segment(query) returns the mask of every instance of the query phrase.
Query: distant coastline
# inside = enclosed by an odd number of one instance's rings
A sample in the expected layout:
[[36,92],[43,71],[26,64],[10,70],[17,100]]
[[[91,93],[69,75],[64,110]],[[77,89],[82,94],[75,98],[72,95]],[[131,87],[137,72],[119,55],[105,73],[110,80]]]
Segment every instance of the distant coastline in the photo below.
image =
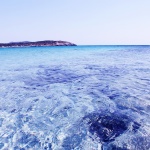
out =
[[44,41],[40,41],[32,42],[28,41],[20,42],[16,42],[4,43],[0,43],[0,48],[4,48],[11,47],[9,48],[14,47],[36,47],[51,46],[78,46],[75,44],[70,42],[64,41],[56,41],[50,40],[46,40]]

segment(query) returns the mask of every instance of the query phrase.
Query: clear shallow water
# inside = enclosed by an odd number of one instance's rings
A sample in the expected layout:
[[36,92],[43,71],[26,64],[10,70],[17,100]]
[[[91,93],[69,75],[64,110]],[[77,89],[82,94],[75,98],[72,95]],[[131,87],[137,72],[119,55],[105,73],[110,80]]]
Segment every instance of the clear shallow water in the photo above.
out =
[[150,46],[81,46],[77,47],[54,47],[32,48],[18,48],[0,49],[0,149],[24,150],[28,149],[37,150],[47,149],[52,150],[129,150],[146,150],[150,149],[150,62]]

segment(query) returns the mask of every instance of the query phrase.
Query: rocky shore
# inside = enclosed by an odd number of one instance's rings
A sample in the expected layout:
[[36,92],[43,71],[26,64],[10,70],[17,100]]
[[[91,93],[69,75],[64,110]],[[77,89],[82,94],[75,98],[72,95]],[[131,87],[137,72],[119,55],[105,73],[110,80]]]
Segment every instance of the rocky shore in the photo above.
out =
[[57,41],[47,40],[45,41],[41,41],[31,42],[27,41],[23,42],[18,42],[4,43],[0,43],[0,47],[4,48],[11,47],[34,47],[49,46],[76,46],[76,44],[65,41]]

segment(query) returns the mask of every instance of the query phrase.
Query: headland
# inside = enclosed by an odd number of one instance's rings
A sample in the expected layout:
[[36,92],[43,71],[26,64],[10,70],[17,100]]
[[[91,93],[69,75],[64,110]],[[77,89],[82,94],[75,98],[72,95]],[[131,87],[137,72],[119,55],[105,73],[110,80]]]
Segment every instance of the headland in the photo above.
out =
[[64,41],[56,41],[50,40],[47,40],[43,41],[29,42],[31,41],[16,42],[4,43],[0,43],[0,47],[2,48],[13,47],[36,47],[51,46],[78,46],[75,44],[70,42]]

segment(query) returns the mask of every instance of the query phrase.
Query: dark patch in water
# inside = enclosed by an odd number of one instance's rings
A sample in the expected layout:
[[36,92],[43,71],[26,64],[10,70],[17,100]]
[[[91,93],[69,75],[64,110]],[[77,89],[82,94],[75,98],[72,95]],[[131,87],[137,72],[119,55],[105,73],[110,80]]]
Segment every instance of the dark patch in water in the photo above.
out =
[[51,143],[47,143],[47,145],[43,148],[46,150],[52,150],[52,146]]
[[50,83],[58,83],[69,82],[80,77],[80,76],[75,74],[72,72],[66,70],[56,69],[47,69],[42,73],[45,73],[41,75],[43,75],[42,78],[43,79],[46,81],[48,81]]
[[133,135],[136,131],[137,132],[141,125],[128,116],[119,112],[110,113],[108,112],[102,112],[98,113],[92,113],[82,118],[81,122],[79,122],[77,126],[77,124],[69,131],[73,134],[65,138],[63,142],[62,147],[65,150],[69,150],[74,149],[79,147],[81,143],[85,138],[87,136],[88,130],[93,136],[90,135],[90,137],[94,140],[96,140],[102,144],[102,149],[105,150],[128,150],[126,145],[122,147],[120,147],[114,143],[116,138],[120,136],[126,132],[133,132]]
[[32,86],[35,87],[42,87],[49,84],[60,83],[66,83],[71,82],[77,79],[79,79],[85,76],[83,75],[78,75],[73,72],[72,71],[55,68],[50,68],[52,69],[45,69],[41,71],[40,70],[37,74],[37,77],[32,79],[29,79],[24,81],[26,85]]
[[10,113],[15,113],[16,111],[16,109],[14,109],[10,111],[12,112]]
[[139,129],[140,125],[139,123],[134,122],[127,116],[122,114],[112,113],[113,114],[109,113],[103,114],[93,113],[95,114],[90,114],[90,115],[85,117],[84,119],[88,120],[89,130],[93,135],[96,134],[100,141],[105,142],[110,142],[114,141],[116,137],[120,136],[122,134],[127,131],[130,123],[133,122],[132,130],[135,132]]
[[101,141],[105,142],[109,142],[115,140],[116,136],[117,137],[127,130],[129,122],[128,118],[124,116],[115,115],[111,115],[105,116],[107,115],[101,116],[102,115],[96,116],[98,115],[94,116],[93,115],[93,119],[89,121],[89,130],[92,134],[96,133],[96,134],[100,139]]
[[105,147],[107,148],[104,148],[104,145],[102,149],[103,150],[130,150],[128,149],[124,146],[125,147],[119,147],[113,144],[111,144]]
[[134,122],[132,131],[133,130],[134,132],[138,132],[137,131],[140,127],[141,125],[139,123],[135,122]]
[[109,78],[107,77],[115,78],[113,79],[119,78],[127,74],[128,72],[126,68],[121,68],[123,67],[120,68],[112,66],[111,66],[107,68],[103,68],[99,66],[95,65],[90,65],[84,68],[87,69],[88,69],[92,71],[93,72],[94,71],[99,72],[98,75],[98,76],[103,78],[104,79]]

